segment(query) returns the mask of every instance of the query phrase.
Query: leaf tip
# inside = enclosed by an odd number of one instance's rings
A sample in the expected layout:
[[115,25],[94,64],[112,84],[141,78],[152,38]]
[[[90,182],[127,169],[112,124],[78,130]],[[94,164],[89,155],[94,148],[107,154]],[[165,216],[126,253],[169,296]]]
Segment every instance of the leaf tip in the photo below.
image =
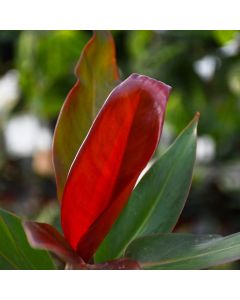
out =
[[200,112],[196,112],[192,120],[187,127],[188,128],[192,127],[192,128],[196,129],[194,131],[195,134],[197,134],[197,127],[199,122],[200,116],[201,115]]
[[201,114],[200,112],[196,112],[194,117],[194,121],[195,119],[197,123],[198,122],[200,118]]
[[161,101],[161,106],[163,106],[164,110],[167,104],[172,87],[161,81],[152,78],[148,76],[136,73],[133,73],[124,81],[126,85],[126,82],[136,84],[144,90],[146,89],[151,95],[154,98],[158,97],[157,98],[160,103]]
[[193,121],[195,128],[195,135],[197,135],[197,129],[200,117],[201,113],[200,115],[200,112],[196,112],[194,118],[193,117]]

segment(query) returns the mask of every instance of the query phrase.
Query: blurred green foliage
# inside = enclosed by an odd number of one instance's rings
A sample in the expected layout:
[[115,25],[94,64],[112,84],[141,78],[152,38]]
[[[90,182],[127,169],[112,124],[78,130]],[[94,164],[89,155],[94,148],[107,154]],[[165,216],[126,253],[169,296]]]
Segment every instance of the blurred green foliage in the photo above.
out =
[[[199,130],[200,134],[210,134],[217,140],[217,156],[225,158],[237,154],[231,150],[239,145],[238,134],[240,130],[240,62],[239,51],[233,55],[227,55],[220,49],[237,37],[238,31],[116,31],[112,33],[116,39],[118,61],[121,69],[122,78],[126,78],[130,73],[137,72],[159,79],[171,85],[173,89],[167,112],[167,120],[176,135],[188,122],[197,110],[201,112],[201,119]],[[32,31],[12,32],[7,31],[0,34],[1,42],[8,41],[5,46],[12,42],[14,46],[13,60],[20,73],[20,82],[24,108],[48,118],[56,118],[65,97],[75,81],[75,77],[73,71],[85,42],[91,37],[91,32],[79,31]],[[206,56],[211,56],[216,64],[213,76],[206,81],[198,75],[194,69],[194,64]],[[7,55],[1,54],[4,61]],[[13,65],[13,63],[8,61],[8,65]],[[4,69],[0,63],[0,70]]]
[[[125,73],[137,72],[156,78],[169,84],[174,88],[167,109],[167,120],[176,134],[184,127],[197,110],[201,113],[201,120],[199,126],[199,134],[210,134],[217,141],[217,157],[222,158],[232,158],[240,154],[235,150],[239,149],[240,115],[240,76],[239,33],[235,31],[161,31],[157,32],[147,31],[131,31],[126,36],[126,43],[129,55],[123,66]],[[210,56],[216,65],[211,78],[205,80],[199,76],[194,68],[194,64],[206,56]],[[221,49],[234,39],[238,40],[238,50],[236,54],[228,55]]]
[[20,34],[18,44],[16,59],[16,66],[20,73],[20,83],[25,101],[26,101],[26,107],[36,113],[48,118],[55,117],[59,112],[65,96],[73,85],[75,79],[73,71],[82,49],[90,37],[90,33],[82,31],[25,31]]

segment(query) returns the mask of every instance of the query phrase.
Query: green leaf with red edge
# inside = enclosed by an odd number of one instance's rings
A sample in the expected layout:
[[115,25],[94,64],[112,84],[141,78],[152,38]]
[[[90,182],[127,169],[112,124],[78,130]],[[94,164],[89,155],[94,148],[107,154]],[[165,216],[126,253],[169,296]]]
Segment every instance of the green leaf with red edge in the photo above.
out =
[[85,138],[90,127],[98,112],[108,95],[119,79],[118,71],[115,56],[115,51],[114,42],[109,31],[95,31],[93,37],[84,48],[77,66],[75,72],[78,79],[76,83],[68,95],[60,112],[55,130],[53,142],[53,159],[59,200],[61,200],[63,190],[70,167],[81,144]]
[[172,233],[168,234],[159,234],[142,237],[135,240],[130,244],[126,251],[125,255],[127,258],[131,258],[137,260],[142,268],[147,269],[166,269],[170,270],[185,269],[189,270],[200,269],[204,269],[240,259],[240,233],[233,234],[225,237],[222,237],[214,235],[201,235],[178,233]]
[[32,249],[28,242],[22,226],[20,218],[19,218],[13,214],[2,209],[0,209],[0,269],[34,269],[38,270],[45,269],[55,269],[55,266],[49,254],[45,251]]
[[141,172],[153,154],[158,144],[162,129],[167,101],[170,91],[170,87],[161,82],[142,75],[133,74],[116,88],[111,93],[97,117],[75,159],[68,176],[63,195],[61,211],[62,228],[65,236],[71,245],[86,262],[90,259],[124,207]]
[[151,167],[138,184],[134,190],[126,206],[95,254],[95,261],[100,262],[121,257],[129,243],[137,237],[144,235],[155,233],[164,233],[171,232],[179,217],[186,201],[191,184],[196,154],[197,124],[198,124],[199,114],[197,113],[195,117],[177,138],[173,144],[169,148]]

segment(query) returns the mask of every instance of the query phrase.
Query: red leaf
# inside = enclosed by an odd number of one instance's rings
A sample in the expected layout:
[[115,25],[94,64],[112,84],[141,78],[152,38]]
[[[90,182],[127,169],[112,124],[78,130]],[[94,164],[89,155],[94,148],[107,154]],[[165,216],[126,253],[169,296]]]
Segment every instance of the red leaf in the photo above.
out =
[[162,129],[167,99],[170,91],[170,87],[161,82],[142,75],[133,74],[115,89],[111,93],[97,117],[78,153],[70,170],[64,190],[61,211],[62,225],[65,236],[72,246],[84,260],[88,261],[92,256],[113,224],[126,203],[133,188],[141,172],[146,165],[156,149]]
[[64,238],[55,228],[48,224],[35,222],[31,221],[24,221],[23,224],[28,240],[30,244],[33,248],[42,249],[50,251],[54,253],[65,262],[74,263],[78,262],[79,263],[83,263],[83,261],[73,250],[68,243]]

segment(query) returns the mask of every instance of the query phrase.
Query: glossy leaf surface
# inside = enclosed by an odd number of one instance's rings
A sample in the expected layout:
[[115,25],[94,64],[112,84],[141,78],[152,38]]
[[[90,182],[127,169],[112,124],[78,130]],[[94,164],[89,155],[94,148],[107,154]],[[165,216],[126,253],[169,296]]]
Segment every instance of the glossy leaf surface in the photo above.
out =
[[167,100],[171,88],[163,83],[142,75],[133,74],[116,88],[112,92],[101,110],[77,155],[69,174],[63,196],[61,214],[63,230],[66,238],[83,259],[87,261],[93,254],[113,224],[126,203],[139,175],[151,157],[158,143],[161,134]]
[[240,259],[240,233],[238,233],[224,237],[209,236],[188,234],[169,233],[171,234],[156,235],[148,236],[137,239],[130,244],[126,251],[125,256],[137,260],[142,268],[149,269],[204,269]]
[[50,251],[54,253],[61,259],[65,262],[73,263],[78,262],[83,262],[79,256],[75,253],[68,243],[64,238],[55,228],[50,225],[45,223],[41,223],[30,221],[25,221],[23,224],[29,242],[33,248],[42,249]]
[[96,253],[95,258],[96,262],[100,262],[111,259],[117,258],[121,256],[129,243],[135,238],[144,235],[154,233],[166,233],[171,231],[176,223],[179,217],[187,197],[191,183],[192,176],[196,153],[196,147],[197,127],[199,115],[197,113],[195,117],[191,122],[178,137],[165,154],[161,156],[140,181],[134,190],[129,201]]
[[115,52],[114,43],[110,32],[104,31],[96,31],[93,36],[84,49],[82,53],[78,64],[75,71],[78,80],[68,95],[60,113],[57,124],[55,129],[53,145],[53,159],[59,200],[61,200],[63,190],[70,167],[81,144],[85,138],[90,127],[98,112],[108,95],[119,79],[118,71],[115,58]]
[[32,249],[28,242],[21,223],[20,219],[14,215],[4,210],[0,209],[0,269],[55,269],[55,267],[49,255],[46,251]]

